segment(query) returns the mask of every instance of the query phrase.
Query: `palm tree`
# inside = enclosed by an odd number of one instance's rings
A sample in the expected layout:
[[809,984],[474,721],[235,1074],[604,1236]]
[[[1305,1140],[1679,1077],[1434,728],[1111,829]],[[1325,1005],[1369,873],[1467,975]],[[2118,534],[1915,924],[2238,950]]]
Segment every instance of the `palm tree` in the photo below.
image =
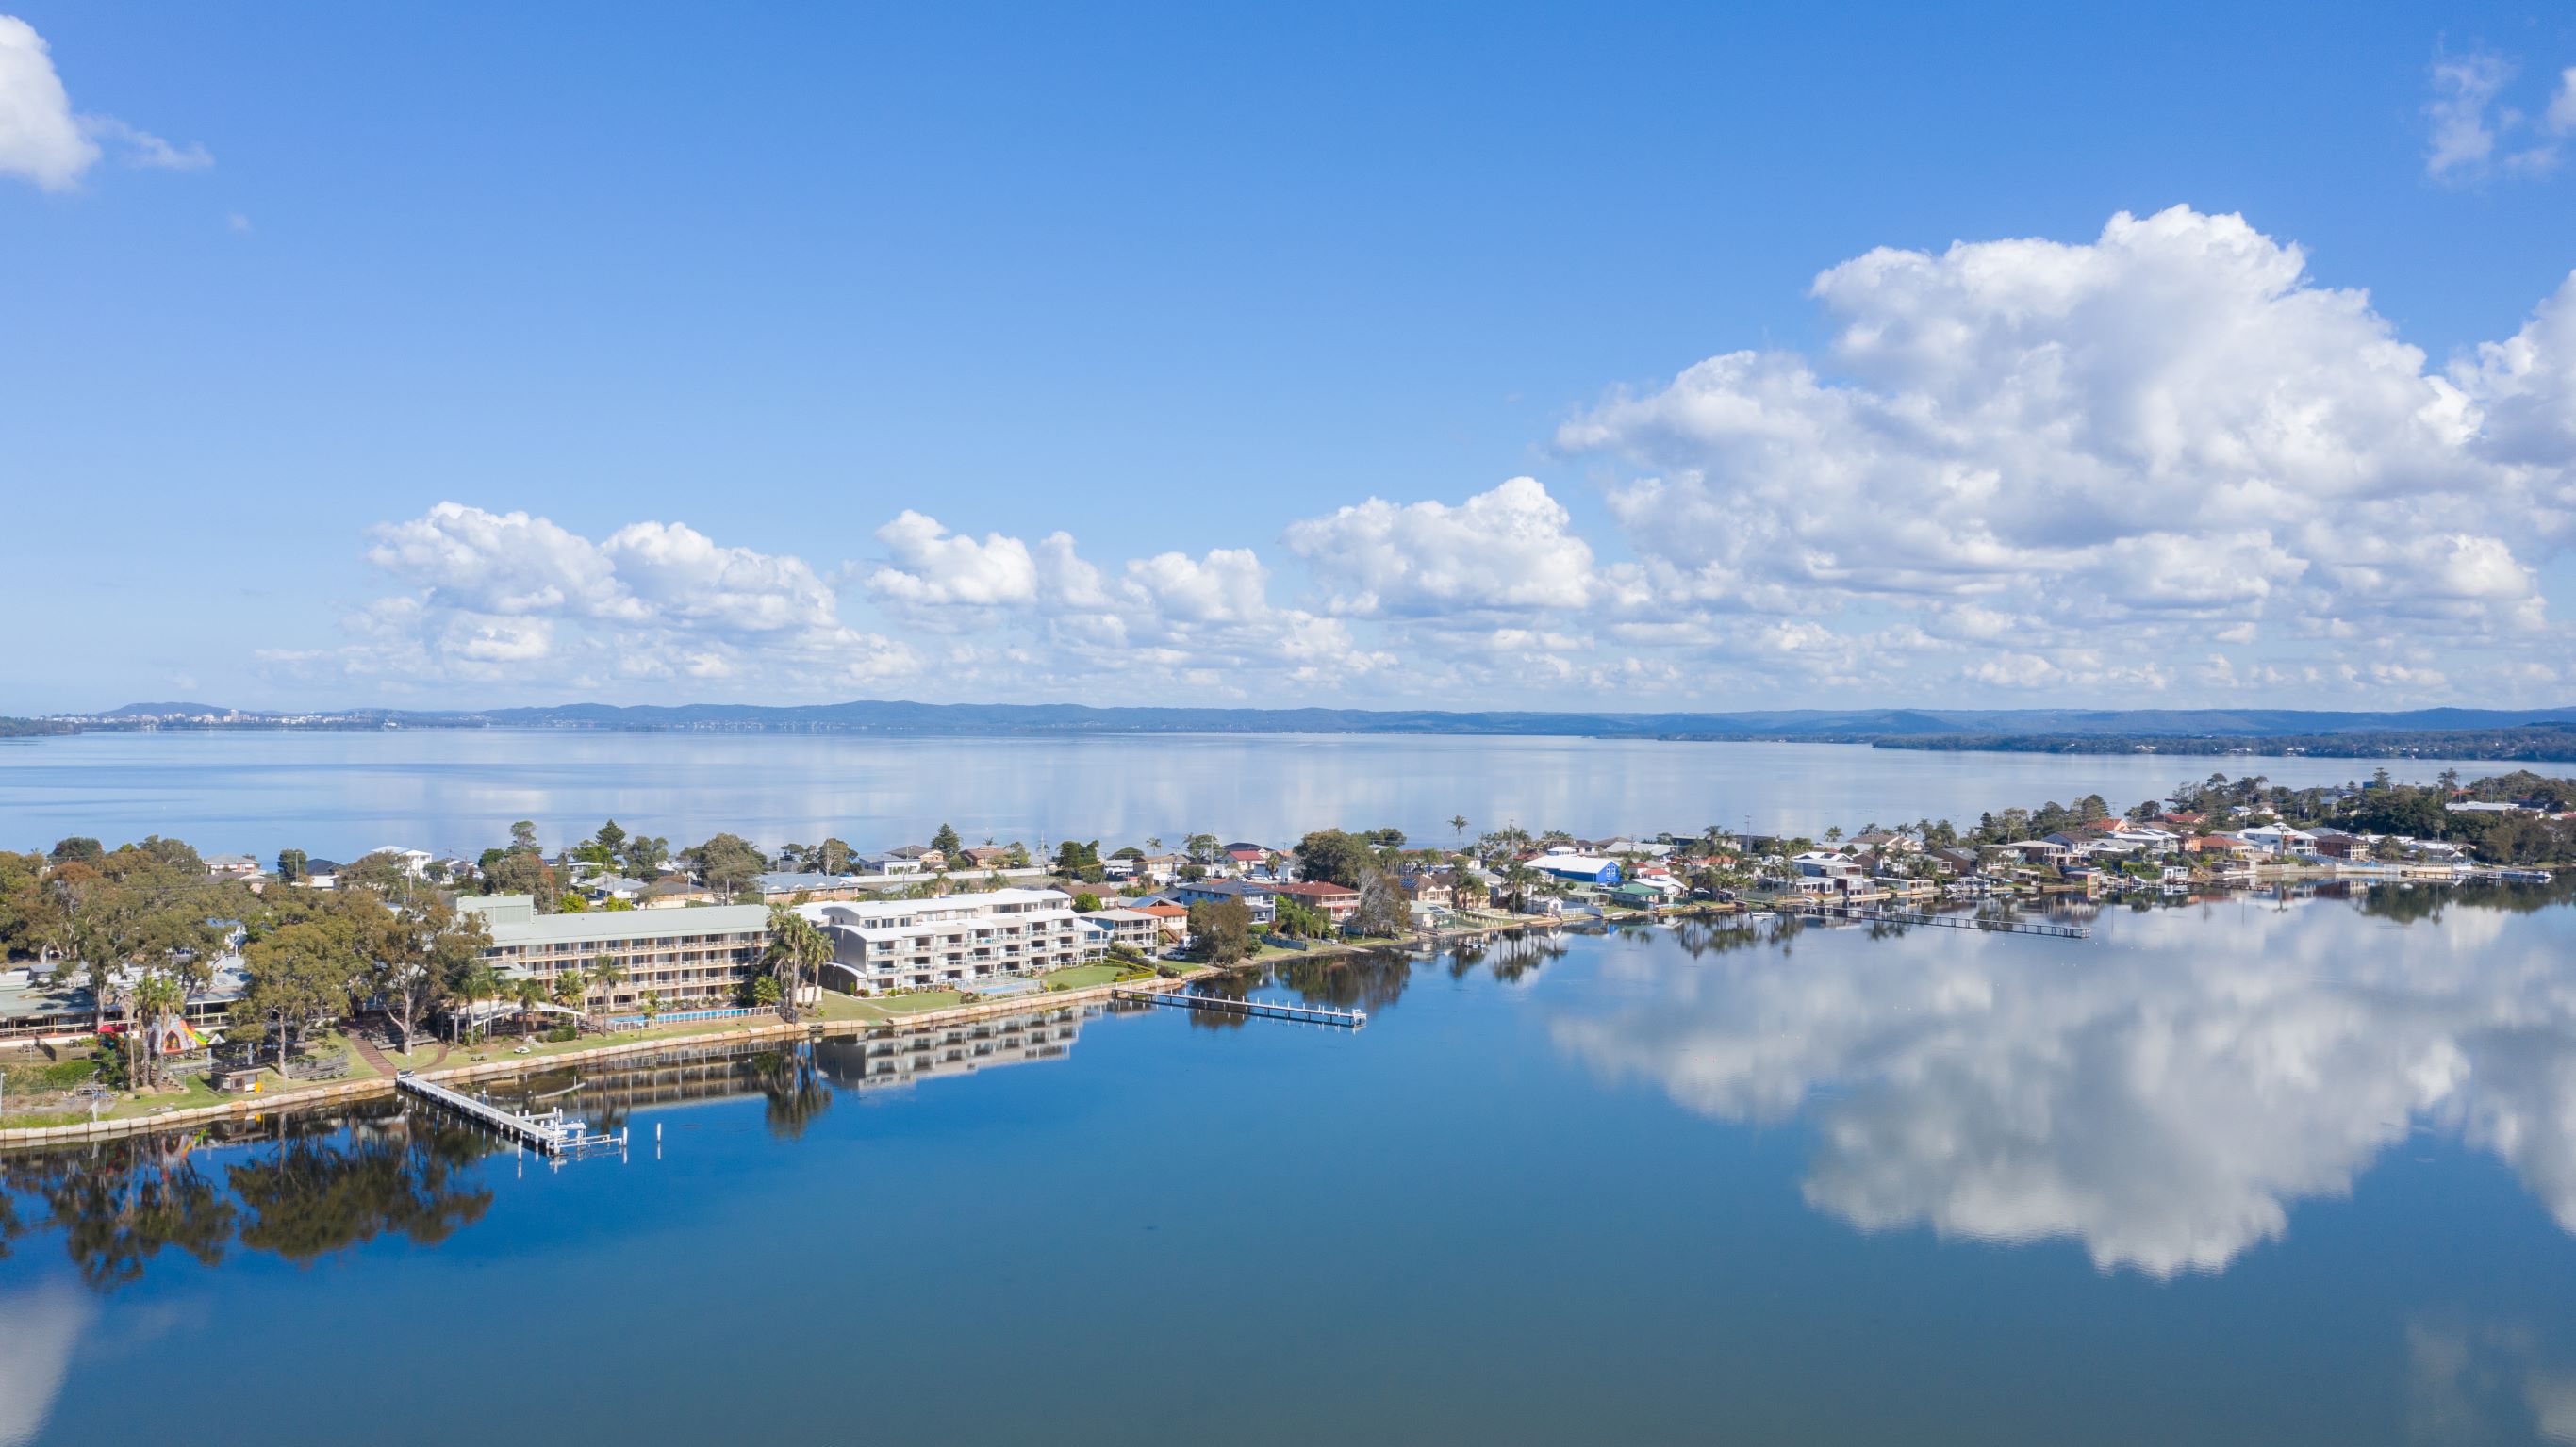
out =
[[664,1001],[657,990],[648,989],[643,995],[640,1002],[647,1028],[651,1028],[664,1008]]
[[794,1019],[799,990],[808,974],[816,972],[833,958],[833,948],[828,938],[809,920],[792,908],[781,906],[771,909],[769,941],[763,957],[780,984],[787,1004],[787,1018]]
[[511,992],[520,1008],[523,1037],[528,1032],[529,1017],[548,999],[545,986],[532,976],[519,978]]
[[601,992],[603,1010],[613,1005],[613,992],[627,980],[627,974],[615,956],[603,954],[595,959],[589,980]]
[[139,1070],[129,1069],[129,1078],[146,1087],[157,1085],[159,1073],[159,1025],[164,1018],[184,1007],[186,991],[174,977],[156,970],[145,975],[133,988],[134,1019],[129,1028],[129,1042],[140,1038],[140,1054],[134,1058]]
[[1469,823],[1468,819],[1463,815],[1455,815],[1448,821],[1453,830],[1462,842]]
[[502,985],[498,976],[486,962],[478,960],[467,968],[459,982],[459,990],[470,1008],[486,1000],[499,998],[502,992]]

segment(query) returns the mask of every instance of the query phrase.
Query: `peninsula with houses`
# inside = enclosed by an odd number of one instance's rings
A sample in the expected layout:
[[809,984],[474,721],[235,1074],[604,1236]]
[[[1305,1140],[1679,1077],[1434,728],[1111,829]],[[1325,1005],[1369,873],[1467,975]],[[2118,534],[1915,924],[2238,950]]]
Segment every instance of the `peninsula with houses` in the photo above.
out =
[[2576,855],[2576,781],[2520,772],[2412,787],[2379,775],[2339,787],[2291,789],[2221,773],[2119,810],[2098,796],[1956,820],[1870,821],[1803,839],[1707,827],[1592,839],[1451,820],[1448,842],[1412,840],[1396,829],[1318,829],[1296,840],[1065,841],[1043,857],[1018,841],[967,842],[945,825],[930,839],[862,851],[839,839],[762,845],[726,832],[683,848],[613,822],[550,850],[529,822],[472,858],[393,844],[344,863],[297,851],[211,854],[159,837],[116,846],[70,837],[41,852],[0,854],[0,1129],[106,1127],[255,1097],[266,1102],[398,1076],[768,1031],[881,1030],[1104,997],[1119,988],[1177,989],[1210,972],[1435,944],[1472,934],[1614,925],[1692,915],[1867,917],[1886,922],[1991,921],[2309,879],[2412,886],[2482,879],[2539,886]]

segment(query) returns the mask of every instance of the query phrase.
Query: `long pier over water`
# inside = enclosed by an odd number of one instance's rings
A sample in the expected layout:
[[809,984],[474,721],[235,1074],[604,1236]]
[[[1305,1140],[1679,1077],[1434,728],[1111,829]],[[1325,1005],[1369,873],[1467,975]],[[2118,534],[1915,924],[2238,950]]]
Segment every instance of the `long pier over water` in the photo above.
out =
[[623,1143],[623,1136],[592,1135],[582,1122],[565,1120],[560,1109],[544,1115],[523,1115],[464,1094],[406,1071],[396,1074],[397,1090],[456,1114],[547,1155],[577,1153],[586,1147]]
[[1179,992],[1120,989],[1112,993],[1115,998],[1252,1018],[1267,1018],[1357,1028],[1367,1024],[1366,1011],[1343,1011],[1320,1007]]

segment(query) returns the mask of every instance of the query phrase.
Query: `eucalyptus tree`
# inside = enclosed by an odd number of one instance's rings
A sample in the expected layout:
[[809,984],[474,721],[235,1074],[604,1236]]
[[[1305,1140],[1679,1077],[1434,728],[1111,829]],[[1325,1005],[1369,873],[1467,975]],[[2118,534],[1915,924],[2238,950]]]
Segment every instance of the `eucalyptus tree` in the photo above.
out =
[[359,924],[347,901],[334,894],[320,896],[314,905],[267,927],[243,949],[247,987],[235,1014],[262,1031],[273,1044],[275,1060],[282,1066],[289,1051],[314,1024],[346,1014],[356,988]]
[[[372,870],[348,883],[342,893],[351,901],[370,901],[377,907],[360,911],[355,933],[364,989],[381,1006],[400,1034],[402,1053],[411,1054],[423,1020],[455,992],[459,981],[490,946],[490,936],[480,914],[458,910],[446,896],[397,868]],[[369,862],[392,859],[382,854],[369,857]]]
[[154,837],[90,858],[84,850],[53,866],[48,880],[50,904],[60,914],[56,930],[76,968],[76,977],[92,993],[94,1016],[103,1027],[112,1013],[120,1019],[131,1077],[148,1082],[158,1075],[154,1054],[141,1048],[147,1000],[166,1001],[174,992],[182,1008],[188,993],[211,982],[213,961],[224,940],[223,914],[239,910],[250,897],[239,885],[223,886],[207,878],[201,858],[182,842]]

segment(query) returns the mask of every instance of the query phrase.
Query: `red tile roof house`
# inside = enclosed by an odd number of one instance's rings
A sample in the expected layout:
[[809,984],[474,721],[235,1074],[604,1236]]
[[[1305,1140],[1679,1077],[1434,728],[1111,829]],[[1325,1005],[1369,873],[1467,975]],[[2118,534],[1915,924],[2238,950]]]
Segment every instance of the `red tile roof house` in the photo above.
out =
[[1137,907],[1136,912],[1152,916],[1158,920],[1160,929],[1167,938],[1177,941],[1185,939],[1187,935],[1187,908],[1173,904],[1158,904]]
[[1359,904],[1359,892],[1346,886],[1324,881],[1297,881],[1274,886],[1274,893],[1294,898],[1307,907],[1321,910],[1331,924],[1338,926],[1356,912]]

